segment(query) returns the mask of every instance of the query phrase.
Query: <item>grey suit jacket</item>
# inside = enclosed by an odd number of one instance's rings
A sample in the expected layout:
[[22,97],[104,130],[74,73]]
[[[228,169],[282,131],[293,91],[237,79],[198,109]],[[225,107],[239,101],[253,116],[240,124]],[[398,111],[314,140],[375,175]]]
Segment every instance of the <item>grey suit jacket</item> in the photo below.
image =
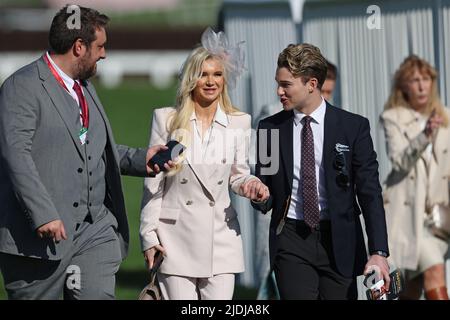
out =
[[[73,119],[73,108],[67,105],[64,94],[67,94],[53,76],[44,60],[40,59],[20,69],[5,81],[0,89],[0,252],[52,260],[58,260],[71,250],[76,223],[74,218],[80,208],[73,205],[79,198],[81,181],[77,168],[82,167],[85,160],[78,137],[79,129]],[[93,86],[88,82],[84,93],[91,95],[96,107],[102,116],[107,130],[107,143],[102,155],[106,165],[106,192],[105,205],[114,215],[118,222],[118,234],[121,242],[122,256],[126,256],[129,239],[129,232],[121,183],[120,174],[139,176],[147,176],[145,163],[146,149],[135,149],[115,144],[109,122]],[[56,219],[61,219],[64,224],[68,239],[55,244],[52,239],[40,239],[35,231],[38,227]]]

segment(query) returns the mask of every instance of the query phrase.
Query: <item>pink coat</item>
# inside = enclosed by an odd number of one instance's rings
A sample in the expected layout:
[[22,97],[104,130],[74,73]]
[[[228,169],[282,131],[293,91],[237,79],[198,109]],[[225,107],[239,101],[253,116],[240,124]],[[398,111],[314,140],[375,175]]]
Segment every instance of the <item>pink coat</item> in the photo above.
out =
[[[191,161],[188,157],[184,162],[181,171],[174,175],[159,174],[154,178],[146,178],[144,184],[144,194],[142,203],[140,231],[142,249],[146,250],[160,243],[166,249],[167,255],[160,269],[161,273],[192,277],[210,277],[215,274],[244,272],[244,264],[241,234],[236,211],[230,206],[229,187],[238,195],[240,186],[249,179],[258,179],[251,175],[248,163],[248,152],[251,118],[248,114],[240,113],[226,116],[228,121],[226,125],[215,123],[210,147],[218,154],[220,159],[209,165]],[[165,144],[169,139],[167,129],[167,120],[175,108],[161,108],[154,111],[150,141],[150,145]],[[237,134],[236,139],[229,139],[225,144],[219,140],[230,133]],[[188,145],[187,152],[191,151]]]
[[446,205],[449,201],[450,155],[450,128],[440,127],[437,135],[430,160],[427,159],[425,150],[428,143],[419,120],[411,109],[398,107],[384,111],[381,116],[385,132],[388,156],[391,162],[392,169],[384,185],[384,199],[388,231],[389,245],[391,256],[397,267],[416,270],[418,265],[419,245],[422,238],[427,195],[430,205],[441,203]]

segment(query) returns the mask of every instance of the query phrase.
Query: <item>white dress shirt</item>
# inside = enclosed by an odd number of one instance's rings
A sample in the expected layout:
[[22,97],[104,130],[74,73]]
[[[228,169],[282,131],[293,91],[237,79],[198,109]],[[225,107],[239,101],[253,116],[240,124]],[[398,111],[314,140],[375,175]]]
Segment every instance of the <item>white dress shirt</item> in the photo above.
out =
[[[47,57],[53,67],[62,79],[65,85],[69,92],[68,92],[76,102],[77,104],[80,108],[80,122],[82,123],[80,102],[77,95],[73,88],[75,81],[63,71],[58,66],[52,59],[49,53],[47,51],[46,53]],[[84,96],[84,94],[83,89],[81,85],[80,86]]]
[[[200,161],[204,163],[206,153],[208,150],[208,146],[213,142],[211,138],[214,129],[215,123],[217,123],[225,127],[228,125],[228,119],[226,114],[218,104],[214,118],[210,126],[206,132],[202,135],[202,127],[201,122],[197,118],[194,110],[190,118],[192,124],[194,135],[194,139],[192,147],[193,151],[192,157],[193,155],[195,158],[194,163],[198,163]],[[195,156],[200,154],[202,159],[199,159]]]
[[[322,97],[322,102],[318,108],[312,113],[310,115],[312,119],[310,123],[313,134],[316,178],[320,216],[320,220],[329,219],[329,214],[327,211],[327,206],[324,169],[322,160],[324,136],[324,125],[326,106],[325,100]],[[301,145],[303,124],[302,120],[306,115],[294,109],[293,142],[293,178],[291,200],[287,216],[288,217],[293,219],[304,220],[303,207],[302,183],[301,170]]]

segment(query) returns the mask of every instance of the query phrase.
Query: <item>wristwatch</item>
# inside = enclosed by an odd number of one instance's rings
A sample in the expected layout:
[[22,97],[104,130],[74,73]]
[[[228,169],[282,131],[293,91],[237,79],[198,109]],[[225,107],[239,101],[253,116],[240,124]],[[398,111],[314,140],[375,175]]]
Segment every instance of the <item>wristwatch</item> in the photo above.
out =
[[386,258],[388,257],[388,254],[384,251],[378,250],[373,252],[372,251],[371,255],[378,255],[382,256]]

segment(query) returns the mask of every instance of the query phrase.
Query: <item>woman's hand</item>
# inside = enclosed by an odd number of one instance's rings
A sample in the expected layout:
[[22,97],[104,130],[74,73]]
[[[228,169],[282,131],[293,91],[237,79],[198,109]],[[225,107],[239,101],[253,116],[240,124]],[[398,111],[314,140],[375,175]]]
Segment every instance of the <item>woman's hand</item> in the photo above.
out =
[[148,269],[150,270],[153,266],[155,261],[155,257],[158,252],[159,252],[165,256],[166,255],[166,251],[165,250],[161,245],[155,245],[155,246],[145,251],[144,252],[144,256],[146,263]]
[[258,202],[263,202],[267,200],[269,198],[270,194],[268,187],[258,179],[252,179],[241,185],[240,190],[241,188],[241,194],[245,197],[251,200]]

